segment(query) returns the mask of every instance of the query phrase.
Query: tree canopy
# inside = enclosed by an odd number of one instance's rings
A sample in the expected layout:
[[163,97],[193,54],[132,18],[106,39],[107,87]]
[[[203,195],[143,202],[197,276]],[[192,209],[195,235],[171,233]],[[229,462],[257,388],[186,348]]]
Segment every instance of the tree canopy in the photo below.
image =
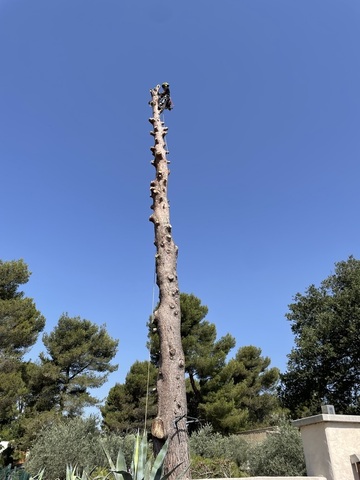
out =
[[45,319],[37,309],[33,300],[25,296],[19,287],[27,283],[30,275],[27,265],[21,260],[4,262],[0,260],[0,431],[7,433],[11,425],[18,416],[22,398],[26,391],[26,386],[22,377],[22,357],[36,341],[45,324]]
[[90,394],[90,390],[99,387],[105,383],[109,374],[118,368],[111,363],[117,351],[118,341],[110,337],[104,326],[100,326],[79,317],[70,317],[66,314],[62,315],[52,332],[44,334],[42,338],[46,351],[40,354],[38,361],[25,361],[24,356],[36,342],[45,325],[45,319],[37,309],[33,300],[25,296],[20,286],[26,284],[30,277],[30,271],[23,260],[9,261],[0,261],[0,435],[4,438],[18,439],[23,449],[28,448],[34,438],[34,432],[44,426],[64,417],[73,417],[82,413],[84,407],[95,405],[99,400]]
[[110,390],[104,406],[100,408],[103,418],[103,425],[106,429],[117,433],[121,433],[140,430],[144,428],[145,417],[149,428],[151,420],[157,415],[156,402],[157,398],[156,391],[156,386],[157,370],[155,366],[147,361],[136,361],[131,367],[124,384],[117,383]]
[[56,394],[54,398],[60,411],[72,416],[79,414],[85,406],[95,405],[98,400],[90,395],[88,388],[97,388],[104,384],[109,373],[116,370],[117,366],[110,363],[117,351],[118,341],[111,338],[108,334],[104,326],[99,326],[87,320],[76,317],[70,317],[65,313],[59,320],[57,325],[51,333],[43,335],[43,342],[48,353],[40,355],[43,379],[51,379],[50,386],[56,384]]
[[346,414],[360,414],[360,261],[351,256],[348,260],[336,263],[334,273],[330,275],[317,287],[311,284],[303,295],[297,292],[286,316],[291,323],[291,329],[295,336],[295,346],[290,353],[286,371],[281,377],[280,395],[283,403],[295,416],[318,414],[323,403],[334,405],[337,413]]
[[[188,377],[188,410],[190,416],[197,416],[198,412],[198,406],[202,399],[202,387],[225,366],[226,358],[230,351],[235,345],[235,339],[229,334],[217,340],[216,326],[205,319],[208,312],[207,306],[201,304],[201,300],[192,294],[180,293],[181,322],[181,334],[185,359],[185,371]],[[150,321],[149,328],[149,339],[148,346],[150,350],[152,362],[157,366],[158,365],[159,345],[159,339],[156,331]]]
[[271,423],[271,416],[280,410],[276,392],[280,372],[276,367],[268,368],[270,364],[270,357],[262,357],[260,348],[252,346],[245,346],[238,349],[234,358],[230,360],[219,373],[209,380],[203,389],[203,400],[199,406],[199,415],[212,424],[215,430],[224,433],[235,433],[241,430]]
[[[227,361],[227,357],[235,344],[235,340],[229,333],[217,340],[216,326],[205,318],[209,310],[195,295],[182,293],[180,297],[181,319],[181,332],[185,361],[185,370],[187,377],[187,399],[189,420],[197,420],[203,424],[211,423],[218,432],[231,433],[269,423],[271,415],[279,410],[276,391],[279,375],[278,369],[269,367],[270,359],[261,355],[261,350],[252,346],[243,347],[239,349],[234,358]],[[102,410],[104,422],[110,430],[127,432],[133,424],[144,418],[143,414],[138,414],[144,410],[146,387],[145,366],[136,362],[131,369],[123,385],[118,384],[110,390],[105,406]],[[159,342],[156,325],[149,321],[149,346],[154,370],[152,374],[155,379],[159,353]],[[188,424],[190,429],[199,426],[197,422]],[[152,392],[150,402],[155,400]],[[153,413],[149,408],[149,416]]]
[[1,357],[8,356],[20,358],[25,354],[28,348],[35,344],[39,334],[43,329],[45,325],[45,319],[37,309],[34,302],[31,298],[25,297],[23,292],[18,288],[22,285],[27,283],[31,274],[23,260],[12,261],[4,262],[0,260],[0,353]]

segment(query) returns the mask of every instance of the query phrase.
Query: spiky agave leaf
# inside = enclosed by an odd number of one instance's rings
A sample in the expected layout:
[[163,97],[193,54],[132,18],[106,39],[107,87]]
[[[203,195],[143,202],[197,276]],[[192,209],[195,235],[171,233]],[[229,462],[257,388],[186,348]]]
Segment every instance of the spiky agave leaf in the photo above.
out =
[[136,479],[138,466],[139,453],[140,445],[140,438],[139,433],[138,431],[135,439],[133,455],[131,465],[131,471],[134,479]]
[[[167,453],[168,447],[168,440],[167,440],[158,454],[155,460],[149,476],[148,478],[145,478],[145,480],[167,480],[172,474],[175,470],[181,466],[183,462],[182,462],[177,465],[167,473],[164,475],[162,475],[164,462]],[[188,469],[187,469],[176,479],[179,480],[184,476]]]
[[45,468],[42,468],[36,475],[32,476],[31,475],[29,480],[42,480],[45,472]]
[[72,465],[66,465],[66,480],[78,480],[79,478],[77,475],[77,466],[72,467]]
[[123,452],[119,449],[116,461],[116,466],[113,462],[109,453],[103,444],[101,444],[104,452],[107,458],[111,471],[115,478],[115,480],[126,480],[122,472],[128,473],[125,458]]
[[125,457],[122,451],[119,449],[116,461],[116,463],[115,467],[117,471],[127,471],[127,469]]
[[[162,475],[161,480],[166,480],[177,468],[181,466],[183,462],[182,462],[177,465],[169,472],[163,476]],[[188,467],[179,475],[181,476],[176,477],[176,480],[181,480],[189,469],[189,467]]]
[[134,480],[132,474],[124,470],[119,470],[121,471],[111,471],[111,473],[113,473],[116,479],[116,475],[121,475],[124,480]]
[[[90,480],[91,476],[91,474],[90,474],[88,469],[84,468],[81,475],[80,480]],[[93,480],[95,480],[94,478]],[[78,476],[78,473],[77,474]],[[79,476],[78,477],[79,479]]]
[[[134,447],[134,451],[131,466],[131,471],[127,472],[124,456],[120,450],[119,452],[116,467],[113,463],[109,454],[103,446],[103,449],[108,459],[109,464],[111,468],[111,472],[114,476],[116,480],[166,480],[182,463],[178,464],[169,472],[166,475],[162,476],[164,462],[168,448],[168,441],[166,441],[152,464],[151,459],[147,460],[148,445],[146,433],[145,432],[140,440],[139,431],[136,436]],[[181,474],[178,480],[182,478],[187,470]],[[102,480],[107,480],[109,474]],[[77,480],[75,479],[66,479],[69,480]]]
[[164,461],[167,453],[168,447],[168,440],[167,440],[157,455],[155,459],[152,467],[150,473],[149,478],[144,480],[160,480],[162,477],[162,473]]
[[144,433],[141,440],[139,447],[139,455],[137,461],[138,461],[136,471],[136,475],[134,475],[134,479],[137,480],[143,480],[144,478],[147,460],[148,445],[146,433]]
[[151,459],[149,459],[146,464],[145,466],[144,473],[144,480],[146,480],[150,478],[150,475],[152,467]]

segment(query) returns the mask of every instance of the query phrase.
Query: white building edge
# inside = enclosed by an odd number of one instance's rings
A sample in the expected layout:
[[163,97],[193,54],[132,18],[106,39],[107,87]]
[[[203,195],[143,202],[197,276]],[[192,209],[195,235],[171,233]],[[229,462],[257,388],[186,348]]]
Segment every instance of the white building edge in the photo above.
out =
[[350,415],[336,415],[332,406],[325,406],[321,409],[330,413],[325,413],[293,421],[293,425],[300,429],[303,445],[305,457],[307,474],[310,476],[320,476],[324,477],[328,480],[360,480],[360,416]]

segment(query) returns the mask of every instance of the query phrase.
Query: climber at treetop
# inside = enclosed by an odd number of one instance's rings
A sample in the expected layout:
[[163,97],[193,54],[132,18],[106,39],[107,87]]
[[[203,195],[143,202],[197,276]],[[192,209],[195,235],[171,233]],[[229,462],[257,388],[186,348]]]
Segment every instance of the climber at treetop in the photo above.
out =
[[163,91],[159,93],[159,103],[158,103],[160,112],[161,114],[164,110],[165,109],[172,110],[173,106],[173,104],[170,95],[170,87],[169,83],[165,82],[162,85]]

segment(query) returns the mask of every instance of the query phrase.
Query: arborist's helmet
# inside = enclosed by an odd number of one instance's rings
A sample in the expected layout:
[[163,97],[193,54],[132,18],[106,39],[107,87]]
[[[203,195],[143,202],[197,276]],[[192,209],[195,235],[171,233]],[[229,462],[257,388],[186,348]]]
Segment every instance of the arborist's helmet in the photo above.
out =
[[162,84],[163,89],[169,88],[169,83],[165,82],[163,83]]

